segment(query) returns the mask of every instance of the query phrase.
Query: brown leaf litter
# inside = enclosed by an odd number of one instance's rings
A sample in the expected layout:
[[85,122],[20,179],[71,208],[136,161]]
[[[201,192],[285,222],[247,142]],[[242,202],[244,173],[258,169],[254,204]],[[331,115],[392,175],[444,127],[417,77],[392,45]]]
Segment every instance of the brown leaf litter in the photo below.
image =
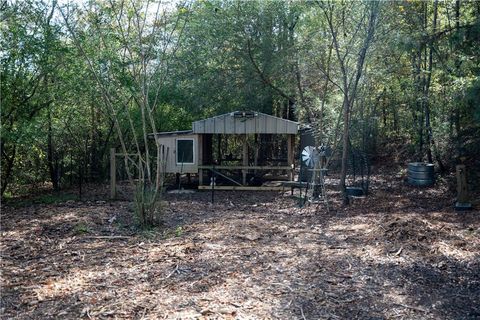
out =
[[335,209],[327,213],[322,205],[299,208],[295,199],[284,193],[216,192],[216,203],[211,205],[209,191],[190,194],[170,194],[166,196],[165,225],[160,229],[140,232],[133,227],[129,202],[79,201],[53,205],[32,205],[20,208],[2,207],[1,255],[2,272],[1,319],[44,319],[48,318],[79,319],[328,319],[474,319],[480,317],[480,212],[455,213],[451,207],[452,197],[437,188],[417,189],[403,185],[400,180],[385,186],[380,177],[374,177],[372,193],[365,199],[347,208],[341,208],[338,193],[330,192],[331,204]]

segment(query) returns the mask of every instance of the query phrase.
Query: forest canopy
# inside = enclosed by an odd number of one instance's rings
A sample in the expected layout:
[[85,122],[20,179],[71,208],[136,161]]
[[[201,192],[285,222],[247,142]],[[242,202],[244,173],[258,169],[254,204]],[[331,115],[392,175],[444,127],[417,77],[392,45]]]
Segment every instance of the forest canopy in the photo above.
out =
[[146,165],[150,156],[147,135],[154,132],[189,129],[192,121],[235,110],[253,110],[309,124],[318,130],[321,143],[333,146],[339,159],[345,159],[348,146],[362,148],[373,161],[434,161],[442,172],[450,172],[459,161],[469,163],[478,170],[480,146],[480,2],[476,1],[270,1],[212,1],[208,0],[163,2],[144,0],[94,0],[84,1],[2,0],[1,5],[1,196],[13,196],[27,186],[49,183],[56,190],[82,180],[94,182],[107,180],[109,148],[114,147],[125,152],[144,154]]

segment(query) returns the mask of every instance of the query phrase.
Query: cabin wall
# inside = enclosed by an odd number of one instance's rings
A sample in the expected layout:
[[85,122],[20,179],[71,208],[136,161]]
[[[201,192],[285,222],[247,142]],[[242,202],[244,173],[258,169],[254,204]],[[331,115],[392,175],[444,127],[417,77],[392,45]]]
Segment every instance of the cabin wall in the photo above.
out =
[[[165,153],[168,147],[168,155],[166,167],[166,173],[198,173],[199,157],[199,142],[198,135],[192,134],[190,135],[183,135],[165,136],[161,136],[157,137],[157,143],[165,147]],[[193,164],[185,164],[177,163],[177,139],[193,139]]]

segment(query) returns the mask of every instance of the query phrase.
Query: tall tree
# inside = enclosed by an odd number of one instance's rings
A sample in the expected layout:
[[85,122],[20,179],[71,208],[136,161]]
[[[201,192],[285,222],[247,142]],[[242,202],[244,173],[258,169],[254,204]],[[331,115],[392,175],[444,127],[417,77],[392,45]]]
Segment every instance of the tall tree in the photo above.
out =
[[[379,11],[379,2],[373,1],[369,3],[342,3],[322,2],[318,4],[324,13],[328,26],[332,40],[334,50],[340,73],[343,98],[342,106],[343,114],[343,135],[341,169],[340,178],[340,187],[342,191],[344,204],[348,204],[348,197],[346,193],[346,185],[347,165],[349,148],[350,122],[351,110],[353,106],[357,95],[359,83],[361,78],[368,50],[373,40]],[[348,19],[349,16],[355,16],[355,19]]]
[[[155,111],[159,103],[159,93],[168,74],[171,62],[180,44],[180,39],[189,12],[188,8],[181,4],[174,10],[161,2],[153,3],[153,12],[150,6],[151,1],[141,1],[100,3],[91,4],[86,14],[92,19],[95,34],[102,45],[100,50],[109,59],[100,63],[100,71],[96,66],[98,62],[87,51],[79,35],[84,30],[76,30],[72,25],[78,25],[77,21],[72,21],[63,10],[60,10],[66,26],[82,57],[87,61],[90,71],[101,91],[105,104],[111,115],[122,150],[125,166],[130,184],[136,188],[136,208],[143,225],[158,223],[158,200],[162,190],[161,163],[162,146],[155,140],[156,154],[151,154],[149,143],[149,135],[158,131],[156,126]],[[121,117],[127,117],[132,134],[135,159],[130,156],[130,147],[121,126]],[[131,116],[135,113],[139,113],[139,130],[135,125]],[[135,183],[132,166],[138,173],[138,183]],[[121,91],[112,86],[110,82],[118,84]],[[157,156],[157,161],[152,161],[152,156]]]

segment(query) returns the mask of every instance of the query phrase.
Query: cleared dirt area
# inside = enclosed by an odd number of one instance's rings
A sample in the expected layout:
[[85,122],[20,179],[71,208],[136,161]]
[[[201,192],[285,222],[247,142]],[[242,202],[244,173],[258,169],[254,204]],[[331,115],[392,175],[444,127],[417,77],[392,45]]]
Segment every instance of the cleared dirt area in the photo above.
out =
[[162,229],[141,232],[133,229],[129,202],[71,201],[54,205],[35,205],[2,208],[2,284],[1,313],[3,319],[83,318],[88,319],[124,318],[147,319],[221,318],[256,319],[260,318],[303,319],[480,319],[480,213],[476,211],[458,213],[452,209],[453,196],[441,187],[420,189],[407,186],[397,177],[394,183],[387,183],[392,177],[375,177],[370,197],[356,201],[346,209],[341,207],[336,193],[330,192],[334,209],[327,213],[323,206],[300,208],[296,200],[287,193],[216,192],[216,202],[212,206],[209,192],[166,195],[165,225]]

